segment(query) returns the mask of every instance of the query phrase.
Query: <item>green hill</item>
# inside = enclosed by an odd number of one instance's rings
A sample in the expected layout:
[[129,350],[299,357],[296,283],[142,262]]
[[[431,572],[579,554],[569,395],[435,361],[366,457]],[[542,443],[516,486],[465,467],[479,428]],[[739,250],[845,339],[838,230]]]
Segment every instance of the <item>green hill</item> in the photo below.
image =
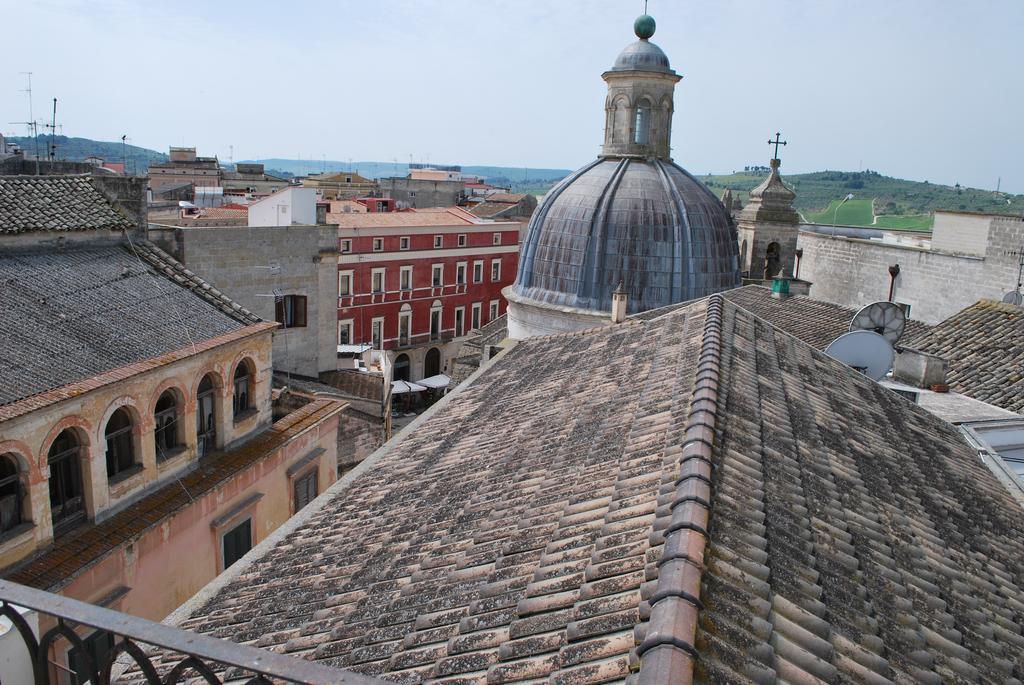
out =
[[[130,171],[135,168],[136,173],[145,173],[149,164],[167,161],[167,154],[132,145],[123,145],[120,141],[112,142],[97,141],[85,138],[76,138],[57,135],[53,140],[56,147],[56,155],[58,160],[81,161],[90,156],[97,156],[112,162],[121,162],[126,160]],[[33,137],[12,137],[7,140],[21,146],[27,154],[34,155],[36,149]],[[45,156],[51,140],[50,136],[39,135],[38,142],[40,154]]]
[[[809,221],[832,223],[837,204],[849,193],[855,197],[840,208],[835,223],[903,230],[930,230],[932,223],[931,213],[937,210],[954,210],[999,213],[1013,213],[1024,211],[1024,196],[958,186],[950,186],[892,178],[871,170],[862,172],[828,171],[784,176],[784,180],[797,192],[795,206]],[[766,172],[737,172],[731,175],[705,175],[700,179],[720,196],[729,188],[745,203],[749,192],[765,178]]]

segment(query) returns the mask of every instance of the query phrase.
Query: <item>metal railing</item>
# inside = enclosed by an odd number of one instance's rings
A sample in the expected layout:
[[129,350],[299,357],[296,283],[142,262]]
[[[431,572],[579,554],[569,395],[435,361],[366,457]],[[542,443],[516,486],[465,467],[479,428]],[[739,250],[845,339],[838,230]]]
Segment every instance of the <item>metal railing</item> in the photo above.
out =
[[[281,682],[309,685],[383,685],[384,681],[360,674],[183,630],[0,579],[0,615],[11,621],[27,650],[21,657],[30,661],[35,685],[79,684],[108,685],[113,682],[144,682],[156,685],[170,685],[198,677],[208,683],[219,685],[226,679],[234,681],[246,678],[245,685],[265,685]],[[109,648],[95,656],[75,629],[84,625],[110,634]],[[141,645],[156,647],[166,654],[172,652],[177,664],[161,677]],[[37,640],[32,628],[16,607],[33,610],[57,623]],[[51,654],[62,637],[77,655],[75,668],[54,661]],[[130,672],[118,677],[127,668]]]

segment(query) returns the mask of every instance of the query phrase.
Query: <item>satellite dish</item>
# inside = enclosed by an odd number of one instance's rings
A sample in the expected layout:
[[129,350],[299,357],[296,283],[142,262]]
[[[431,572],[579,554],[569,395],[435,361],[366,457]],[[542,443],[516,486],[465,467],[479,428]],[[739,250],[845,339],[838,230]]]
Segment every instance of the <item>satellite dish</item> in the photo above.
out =
[[1018,291],[1010,291],[1004,295],[1001,302],[1013,305],[1020,306],[1024,303],[1024,296]]
[[892,367],[895,353],[891,344],[880,334],[866,330],[856,330],[840,336],[825,349],[825,354],[863,373],[875,381],[881,381]]
[[906,317],[902,308],[891,302],[882,301],[874,303],[864,307],[855,315],[850,324],[850,331],[871,331],[883,337],[890,345],[894,345],[904,332],[906,324]]

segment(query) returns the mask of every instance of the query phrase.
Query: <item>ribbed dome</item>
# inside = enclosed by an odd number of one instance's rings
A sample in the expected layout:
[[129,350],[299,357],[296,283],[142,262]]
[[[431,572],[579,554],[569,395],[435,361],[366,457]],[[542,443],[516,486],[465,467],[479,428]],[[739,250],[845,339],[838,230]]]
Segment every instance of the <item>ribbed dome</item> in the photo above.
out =
[[611,294],[621,281],[628,296],[628,310],[634,313],[697,298],[740,285],[737,238],[732,222],[721,202],[700,182],[671,161],[658,159],[602,158],[579,170],[549,192],[532,217],[522,251],[514,293],[538,302],[595,311],[611,310]]
[[627,46],[617,57],[611,71],[652,71],[668,73],[673,73],[667,55],[656,45],[647,40],[641,39]]

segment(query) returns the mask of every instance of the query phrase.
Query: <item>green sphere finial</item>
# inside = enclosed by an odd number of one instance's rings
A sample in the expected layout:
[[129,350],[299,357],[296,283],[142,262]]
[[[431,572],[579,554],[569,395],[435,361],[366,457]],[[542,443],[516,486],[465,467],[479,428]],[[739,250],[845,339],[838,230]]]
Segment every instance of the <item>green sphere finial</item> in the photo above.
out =
[[650,38],[654,35],[656,28],[656,23],[654,18],[650,15],[644,14],[637,18],[634,23],[634,32],[639,38],[645,40]]

